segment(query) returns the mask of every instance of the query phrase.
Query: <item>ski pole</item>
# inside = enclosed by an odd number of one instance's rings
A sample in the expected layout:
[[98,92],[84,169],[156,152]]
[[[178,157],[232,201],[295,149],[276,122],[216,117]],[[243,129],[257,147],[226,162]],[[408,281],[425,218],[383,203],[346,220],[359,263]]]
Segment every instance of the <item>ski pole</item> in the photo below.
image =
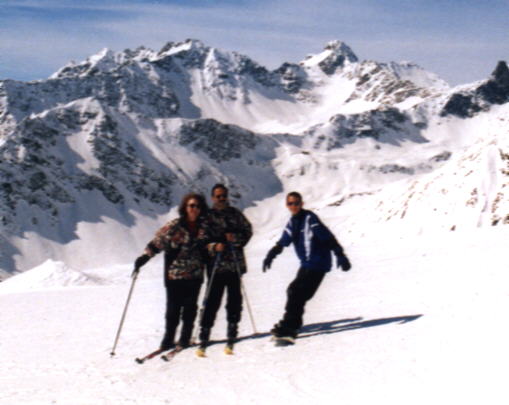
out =
[[123,325],[127,311],[128,306],[131,298],[135,283],[138,276],[138,271],[134,271],[132,276],[132,280],[130,288],[125,306],[122,315],[119,327],[116,336],[112,350],[110,354],[111,357],[115,356],[115,351],[119,338]]
[[248,297],[242,281],[242,276],[237,257],[234,247],[230,242],[229,244],[230,248],[235,262],[237,271],[239,278],[242,293],[246,302],[246,305],[248,309],[248,312],[252,326],[254,334],[257,335],[258,333],[256,328],[255,323],[250,304],[249,303]]
[[198,320],[199,318],[198,328],[196,328],[193,339],[191,340],[196,341],[197,335],[197,331],[201,324],[204,314],[205,309],[207,304],[211,289],[214,277],[221,257],[221,252],[217,252],[213,265],[210,276],[207,282],[207,286],[202,304],[200,309],[199,314]]

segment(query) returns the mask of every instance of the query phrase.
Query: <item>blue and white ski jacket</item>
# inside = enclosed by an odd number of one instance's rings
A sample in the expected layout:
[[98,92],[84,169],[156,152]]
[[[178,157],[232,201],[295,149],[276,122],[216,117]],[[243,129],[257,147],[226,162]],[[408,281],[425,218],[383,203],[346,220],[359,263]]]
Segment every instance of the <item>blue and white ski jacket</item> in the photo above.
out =
[[313,270],[326,272],[330,271],[332,264],[331,253],[332,247],[338,243],[331,231],[321,222],[317,215],[310,211],[302,209],[299,213],[291,217],[282,235],[277,244],[283,247],[286,247],[293,243],[297,255],[301,262],[301,267]]

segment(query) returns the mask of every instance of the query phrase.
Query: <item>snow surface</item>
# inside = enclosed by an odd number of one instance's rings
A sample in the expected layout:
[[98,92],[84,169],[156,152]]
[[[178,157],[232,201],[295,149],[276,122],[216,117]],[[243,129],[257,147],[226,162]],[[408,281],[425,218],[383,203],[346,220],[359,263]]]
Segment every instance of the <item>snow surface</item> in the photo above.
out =
[[2,362],[0,404],[230,404],[289,403],[352,404],[507,403],[505,371],[508,360],[509,327],[505,321],[509,300],[509,258],[505,251],[509,227],[493,227],[457,232],[436,232],[418,236],[406,234],[404,228],[385,225],[366,229],[364,236],[356,236],[343,226],[340,207],[319,208],[310,204],[335,233],[344,246],[353,264],[351,272],[331,271],[307,307],[304,328],[294,347],[277,348],[269,341],[268,330],[281,316],[285,300],[285,290],[298,264],[292,249],[286,249],[266,274],[261,271],[261,260],[277,238],[288,215],[279,195],[246,212],[254,223],[255,235],[247,250],[249,270],[244,280],[259,335],[254,335],[246,309],[240,327],[240,340],[232,357],[222,353],[226,327],[224,309],[220,310],[212,338],[219,344],[211,346],[205,359],[196,358],[193,348],[182,353],[170,363],[155,359],[140,366],[132,360],[158,347],[163,332],[164,304],[160,257],[145,266],[136,284],[115,357],[109,356],[130,284],[130,266],[116,266],[86,272],[87,277],[74,277],[74,272],[64,272],[60,263],[51,262],[0,283],[0,350]]

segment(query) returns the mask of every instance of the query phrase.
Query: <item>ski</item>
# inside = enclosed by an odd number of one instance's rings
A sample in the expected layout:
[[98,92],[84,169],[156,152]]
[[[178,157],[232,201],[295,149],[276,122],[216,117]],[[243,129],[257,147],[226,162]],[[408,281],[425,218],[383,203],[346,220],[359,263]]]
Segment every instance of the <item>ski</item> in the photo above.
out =
[[161,358],[163,360],[167,362],[171,361],[176,355],[185,349],[185,347],[181,346],[176,346],[175,348],[167,353],[162,355]]
[[151,359],[166,351],[167,350],[160,349],[158,349],[142,357],[139,357],[135,358],[135,360],[138,364],[142,364],[146,361]]
[[294,344],[295,344],[295,339],[292,337],[288,337],[290,336],[286,337],[274,337],[275,345],[275,346],[280,347],[290,346]]

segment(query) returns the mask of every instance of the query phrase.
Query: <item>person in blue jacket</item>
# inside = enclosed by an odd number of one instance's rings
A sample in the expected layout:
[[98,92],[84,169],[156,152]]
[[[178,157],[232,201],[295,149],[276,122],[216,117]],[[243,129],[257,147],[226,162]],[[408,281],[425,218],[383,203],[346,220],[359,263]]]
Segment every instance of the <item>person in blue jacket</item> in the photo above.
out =
[[315,294],[325,275],[332,268],[332,255],[336,256],[336,264],[344,271],[350,270],[351,265],[342,248],[332,233],[320,220],[316,214],[303,208],[303,200],[301,194],[297,192],[290,192],[286,198],[286,205],[292,216],[286,226],[281,237],[274,247],[268,252],[263,262],[263,272],[269,269],[275,257],[282,252],[283,248],[293,243],[296,253],[300,260],[300,267],[295,278],[287,288],[287,299],[284,316],[273,328],[271,332],[275,337],[280,338],[284,337],[292,339],[296,337],[302,325],[305,305]]

